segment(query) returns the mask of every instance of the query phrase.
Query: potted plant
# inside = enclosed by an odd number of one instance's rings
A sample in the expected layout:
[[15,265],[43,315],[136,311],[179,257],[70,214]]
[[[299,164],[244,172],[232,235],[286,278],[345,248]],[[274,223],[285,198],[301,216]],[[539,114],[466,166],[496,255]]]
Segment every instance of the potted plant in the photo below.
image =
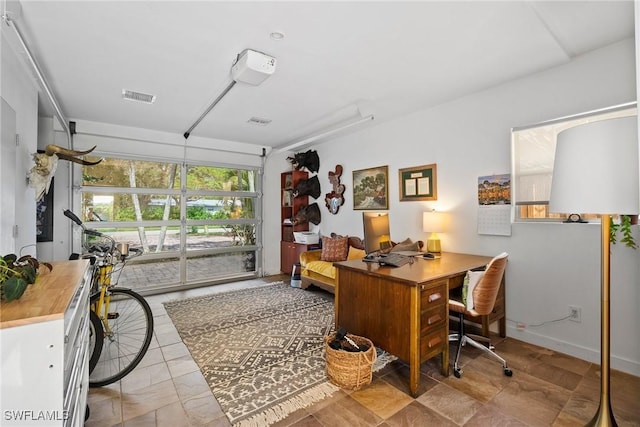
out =
[[0,259],[0,294],[2,298],[7,301],[15,300],[20,298],[26,290],[27,286],[34,283],[39,272],[41,272],[43,265],[49,273],[53,268],[51,264],[47,263],[41,263],[35,258],[29,255],[26,255],[19,258],[14,254],[8,254]]
[[[617,232],[620,231],[621,235],[620,242],[633,249],[637,249],[638,245],[633,235],[631,227],[634,223],[631,215],[620,215],[620,223],[615,223],[611,218],[610,227],[610,240],[613,244],[617,243],[618,239]],[[637,223],[637,215],[635,219]]]

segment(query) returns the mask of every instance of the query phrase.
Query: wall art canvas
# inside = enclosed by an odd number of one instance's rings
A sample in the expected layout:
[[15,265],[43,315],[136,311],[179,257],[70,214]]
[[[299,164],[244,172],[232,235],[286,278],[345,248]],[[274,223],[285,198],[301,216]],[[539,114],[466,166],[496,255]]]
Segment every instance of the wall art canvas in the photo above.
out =
[[354,210],[384,210],[388,209],[388,166],[381,166],[367,169],[353,171],[353,192]]
[[498,174],[500,175],[482,176],[478,178],[478,197],[479,205],[502,205],[511,203],[511,190],[510,185],[511,183],[510,174]]

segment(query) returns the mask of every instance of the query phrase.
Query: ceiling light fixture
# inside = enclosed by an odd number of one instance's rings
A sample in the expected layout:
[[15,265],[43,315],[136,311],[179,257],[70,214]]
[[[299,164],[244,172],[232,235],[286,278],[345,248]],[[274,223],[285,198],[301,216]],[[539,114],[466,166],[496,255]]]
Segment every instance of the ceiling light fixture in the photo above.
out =
[[270,37],[272,40],[279,41],[284,39],[285,38],[285,34],[283,32],[275,31],[270,33]]
[[294,149],[311,143],[318,140],[329,136],[346,129],[371,120],[374,120],[374,114],[369,115],[353,121],[346,122],[334,127],[309,136],[302,139],[298,141],[292,142],[283,147],[278,150],[278,152],[290,151]]

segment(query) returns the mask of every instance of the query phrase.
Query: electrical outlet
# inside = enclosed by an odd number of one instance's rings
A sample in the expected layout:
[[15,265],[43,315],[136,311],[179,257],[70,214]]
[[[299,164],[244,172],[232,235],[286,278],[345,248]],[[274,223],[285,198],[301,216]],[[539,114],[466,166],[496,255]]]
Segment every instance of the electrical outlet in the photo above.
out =
[[569,309],[569,320],[576,322],[581,322],[581,307],[575,306],[571,306],[570,304]]

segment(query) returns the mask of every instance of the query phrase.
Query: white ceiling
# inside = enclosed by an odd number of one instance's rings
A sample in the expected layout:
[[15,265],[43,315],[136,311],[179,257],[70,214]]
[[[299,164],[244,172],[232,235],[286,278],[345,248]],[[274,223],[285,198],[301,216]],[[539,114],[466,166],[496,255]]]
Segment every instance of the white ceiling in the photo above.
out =
[[[258,87],[238,83],[190,134],[273,147],[282,146],[326,128],[373,112],[376,122],[385,121],[563,63],[580,54],[634,36],[633,1],[418,1],[294,2],[244,1],[23,1],[15,20],[58,100],[64,114],[71,120],[86,120],[183,134],[231,81],[230,68],[237,54],[248,48],[277,57],[276,72]],[[121,99],[122,88],[157,95],[157,101],[151,106]],[[251,116],[273,120],[268,126],[257,126],[246,122]],[[268,36],[275,31],[283,32],[286,38],[276,42]]]

